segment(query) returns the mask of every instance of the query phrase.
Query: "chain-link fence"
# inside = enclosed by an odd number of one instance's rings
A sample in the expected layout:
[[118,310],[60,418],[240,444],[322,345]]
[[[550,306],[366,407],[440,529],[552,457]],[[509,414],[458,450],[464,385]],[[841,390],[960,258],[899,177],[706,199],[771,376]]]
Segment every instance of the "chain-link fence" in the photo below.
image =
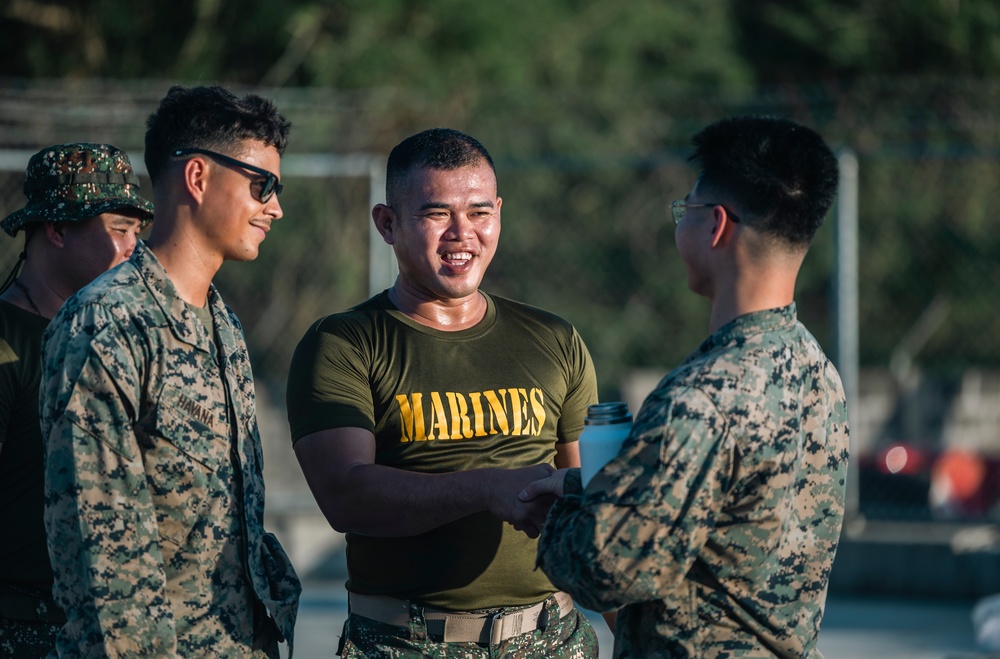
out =
[[1000,161],[996,154],[966,145],[948,144],[909,153],[875,153],[862,162],[862,239],[859,252],[861,360],[867,368],[861,381],[861,443],[855,466],[860,476],[860,509],[870,518],[919,520],[1000,518],[1000,352],[1000,316],[997,312],[998,293],[995,282],[1000,281],[1000,241],[996,234],[996,218],[1000,210]]
[[[256,261],[248,264],[227,263],[214,280],[227,302],[236,312],[245,328],[255,370],[266,387],[274,385],[277,396],[295,345],[310,323],[322,314],[341,310],[365,298],[368,291],[368,265],[367,261],[368,225],[365,221],[370,197],[370,183],[367,177],[321,176],[307,171],[308,176],[284,177],[286,189],[281,198],[285,217],[274,224],[275,232],[283,232],[282,240],[265,242]],[[0,212],[4,215],[25,205],[21,189],[27,157],[18,171],[0,171]],[[23,246],[23,231],[14,239],[5,237],[0,244],[0,262],[11,268]],[[142,193],[149,198],[151,188],[147,178],[141,175]],[[132,152],[129,158],[141,164],[141,153]]]
[[[1000,242],[994,220],[999,210],[1000,138],[993,117],[1000,86],[890,81],[850,89],[802,88],[738,97],[714,95],[686,87],[637,91],[626,105],[610,94],[553,92],[551,96],[485,95],[437,107],[432,100],[389,92],[339,94],[326,90],[264,90],[294,123],[292,142],[283,164],[283,219],[274,226],[255,263],[226,263],[215,282],[243,322],[260,385],[271,400],[281,401],[291,351],[311,321],[364,300],[369,295],[371,182],[368,178],[308,172],[306,163],[350,153],[383,154],[400,139],[428,126],[450,125],[476,135],[491,149],[497,164],[504,215],[502,244],[484,286],[489,290],[555,311],[577,325],[595,357],[603,399],[626,397],[634,411],[652,383],[695,348],[708,330],[708,303],[687,291],[685,271],[676,254],[667,205],[687,193],[695,179],[685,161],[689,136],[720,116],[747,111],[785,114],[818,128],[834,146],[852,146],[859,162],[859,404],[851,411],[855,445],[852,468],[860,487],[860,511],[867,516],[895,519],[996,517],[994,458],[1000,453],[1000,316],[997,312]],[[0,83],[0,147],[28,152],[62,141],[109,141],[128,150],[139,161],[144,120],[168,86],[155,83]],[[832,356],[836,355],[831,283],[836,264],[833,229],[822,228],[800,276],[797,295],[800,317]],[[0,172],[0,214],[20,207],[24,157],[19,167]],[[0,265],[14,263],[21,239],[0,241]]]

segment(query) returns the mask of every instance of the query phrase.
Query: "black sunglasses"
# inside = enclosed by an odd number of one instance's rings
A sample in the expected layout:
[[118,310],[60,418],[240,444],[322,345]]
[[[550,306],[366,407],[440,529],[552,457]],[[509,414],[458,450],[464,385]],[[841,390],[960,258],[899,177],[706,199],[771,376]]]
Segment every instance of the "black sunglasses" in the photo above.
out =
[[671,202],[671,212],[675,224],[680,224],[686,214],[687,208],[721,206],[726,212],[730,219],[738,224],[741,220],[737,215],[728,209],[725,205],[717,203],[690,203],[686,200],[675,200]]
[[283,184],[279,183],[276,175],[266,170],[219,153],[210,150],[198,148],[187,148],[173,151],[172,156],[177,157],[194,154],[201,154],[230,165],[251,171],[264,177],[258,193],[258,200],[262,203],[266,203],[275,194],[280,195],[283,189]]

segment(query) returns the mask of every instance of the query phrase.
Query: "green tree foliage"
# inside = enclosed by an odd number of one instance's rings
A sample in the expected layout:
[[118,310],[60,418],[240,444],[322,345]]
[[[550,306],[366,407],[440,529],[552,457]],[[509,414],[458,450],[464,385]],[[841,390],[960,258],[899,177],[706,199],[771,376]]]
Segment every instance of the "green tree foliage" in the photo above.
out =
[[605,0],[552,0],[545,2],[442,0],[432,3],[413,0],[255,0],[147,0],[138,3],[119,0],[8,0],[1,11],[5,55],[0,67],[2,76],[208,79],[263,86],[329,86],[347,90],[387,86],[452,93],[468,87],[499,86],[505,89],[596,87],[641,87],[664,79],[689,81],[712,86],[819,80],[870,75],[995,75],[1000,73],[1000,6],[992,0],[701,0],[609,2]]
[[498,86],[509,88],[641,85],[664,76],[715,84],[730,84],[746,78],[745,66],[732,48],[737,29],[729,17],[729,3],[721,0],[683,0],[671,3],[643,0],[627,3],[569,0],[534,3],[500,0],[496,2],[388,0],[241,2],[230,0],[149,0],[139,3],[104,0],[83,0],[56,3],[43,0],[11,0],[5,5],[2,34],[10,48],[0,68],[1,74],[30,77],[92,77],[212,79],[266,86],[330,86],[343,89],[395,86],[442,93],[467,87]]
[[[993,306],[982,303],[983,282],[997,281],[1000,246],[990,222],[997,214],[996,160],[1000,149],[1000,123],[993,120],[1000,90],[983,81],[1000,73],[1000,5],[994,0],[631,0],[548,0],[544,2],[418,0],[144,0],[7,0],[0,8],[0,35],[6,45],[0,75],[10,78],[147,79],[258,88],[275,97],[295,125],[290,151],[385,152],[401,138],[432,125],[446,125],[470,132],[487,144],[497,161],[504,204],[504,236],[486,285],[492,290],[555,310],[578,324],[596,358],[605,396],[611,395],[623,372],[634,367],[669,368],[696,346],[707,328],[706,304],[686,291],[684,266],[677,260],[667,205],[694,184],[685,160],[690,135],[726,113],[765,112],[790,116],[817,128],[833,145],[853,147],[862,162],[862,346],[865,363],[884,365],[912,340],[928,309],[947,308],[952,323],[937,328],[921,342],[921,357],[936,366],[1000,363],[998,340],[967,341],[963,335],[1000,336]],[[359,203],[335,199],[323,185],[290,183],[285,206],[291,230],[273,232],[258,270],[243,269],[227,284],[249,293],[241,311],[250,335],[301,334],[312,302],[331,312],[358,300],[366,269],[358,260],[369,217]],[[799,281],[800,310],[808,324],[826,344],[832,240],[830,228],[822,230]],[[299,271],[283,270],[281,254],[301,250],[317,258]],[[330,213],[357,216],[359,225],[323,222]],[[273,353],[273,375],[283,379],[287,354]],[[322,287],[343,286],[335,295],[308,287],[322,269]],[[291,327],[274,319],[292,317]]]
[[911,0],[903,3],[890,0],[764,0],[744,3],[737,0],[732,5],[737,22],[741,25],[741,51],[754,65],[758,82],[768,83],[878,75],[953,75],[994,76],[1000,73],[1000,5],[989,0]]

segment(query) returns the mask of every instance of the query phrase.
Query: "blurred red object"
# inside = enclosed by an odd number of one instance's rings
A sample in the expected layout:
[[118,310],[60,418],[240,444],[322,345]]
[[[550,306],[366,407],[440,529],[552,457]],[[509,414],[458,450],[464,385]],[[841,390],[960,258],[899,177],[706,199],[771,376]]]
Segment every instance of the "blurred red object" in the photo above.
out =
[[980,455],[964,450],[949,449],[942,452],[935,460],[931,470],[931,483],[929,495],[931,507],[940,514],[965,516],[970,515],[981,515],[988,512],[993,503],[992,488],[987,487],[987,477],[990,470],[986,460]]
[[975,521],[1000,520],[1000,447],[993,451],[920,446],[898,441],[870,453],[862,454],[852,461],[852,468],[857,470],[859,481],[859,511],[870,519]]

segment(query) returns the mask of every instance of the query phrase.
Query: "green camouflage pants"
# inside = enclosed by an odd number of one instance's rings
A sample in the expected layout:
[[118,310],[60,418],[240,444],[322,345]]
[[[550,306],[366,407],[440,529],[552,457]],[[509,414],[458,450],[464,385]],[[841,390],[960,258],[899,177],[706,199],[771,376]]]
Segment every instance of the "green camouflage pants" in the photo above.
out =
[[426,625],[419,607],[412,607],[410,623],[407,628],[393,626],[354,615],[349,616],[345,627],[340,656],[346,659],[501,659],[596,659],[598,655],[598,640],[595,632],[586,618],[575,608],[563,618],[559,618],[558,606],[551,598],[546,604],[549,622],[545,628],[522,634],[492,646],[473,643],[444,643],[428,635]]
[[13,620],[5,618],[0,618],[0,657],[7,659],[38,659],[45,656],[54,649],[56,636],[62,625],[58,623]]

